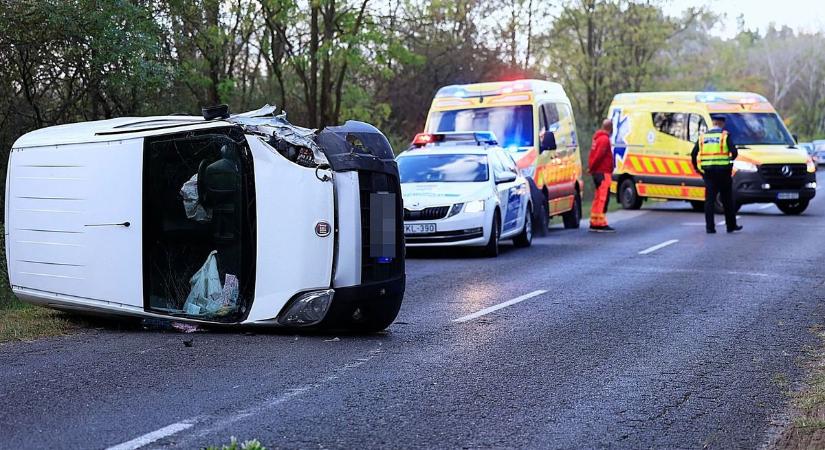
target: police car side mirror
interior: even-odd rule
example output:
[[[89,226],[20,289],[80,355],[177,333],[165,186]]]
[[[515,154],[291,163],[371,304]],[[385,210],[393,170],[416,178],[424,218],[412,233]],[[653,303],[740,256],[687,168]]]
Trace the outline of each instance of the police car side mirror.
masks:
[[[517,176],[515,173],[511,172],[503,172],[495,175],[495,183],[498,184],[510,182],[512,182],[516,180]]]
[[[557,146],[555,136],[553,132],[547,131],[541,136],[540,149],[540,153],[550,150],[556,150]]]

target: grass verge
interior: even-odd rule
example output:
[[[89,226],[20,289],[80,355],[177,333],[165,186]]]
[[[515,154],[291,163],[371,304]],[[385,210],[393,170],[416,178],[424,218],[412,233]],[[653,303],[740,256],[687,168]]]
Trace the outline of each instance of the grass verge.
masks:
[[[811,330],[817,335],[820,342],[819,348],[810,352],[810,374],[805,387],[799,392],[792,394],[795,416],[787,428],[782,432],[778,441],[775,446],[778,449],[820,449],[825,448],[825,327],[819,326]]]
[[[68,314],[16,301],[14,305],[7,305],[0,310],[0,343],[12,341],[28,341],[40,338],[66,334],[82,327],[82,321]]]

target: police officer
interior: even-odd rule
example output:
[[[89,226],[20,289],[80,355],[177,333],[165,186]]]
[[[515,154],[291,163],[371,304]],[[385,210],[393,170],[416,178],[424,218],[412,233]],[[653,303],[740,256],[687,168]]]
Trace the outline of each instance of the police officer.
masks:
[[[734,208],[732,185],[732,164],[739,154],[736,147],[725,129],[725,115],[711,115],[713,127],[700,135],[691,155],[694,168],[702,175],[705,185],[705,203],[704,207],[707,233],[716,233],[714,213],[717,194],[720,199],[724,209],[727,232],[731,233],[743,229],[736,222],[736,212]]]

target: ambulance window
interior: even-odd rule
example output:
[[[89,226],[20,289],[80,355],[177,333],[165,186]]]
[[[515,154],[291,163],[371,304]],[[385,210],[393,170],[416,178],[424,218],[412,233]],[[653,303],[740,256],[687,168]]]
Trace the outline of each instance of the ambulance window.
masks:
[[[699,135],[703,133],[707,130],[707,126],[702,116],[698,114],[692,114],[690,115],[688,131],[689,135],[689,139],[692,143],[698,141]]]
[[[559,120],[559,114],[558,109],[556,104],[546,104],[541,106],[544,111],[546,123],[548,128],[546,130],[554,131],[553,126],[558,124]]]
[[[572,116],[572,112],[569,106],[565,104],[557,104],[560,120],[565,120],[571,117]]]
[[[652,114],[653,124],[656,129],[661,132],[675,137],[679,139],[686,140],[688,139],[687,132],[687,119],[690,114],[682,113],[670,113],[658,112]]]

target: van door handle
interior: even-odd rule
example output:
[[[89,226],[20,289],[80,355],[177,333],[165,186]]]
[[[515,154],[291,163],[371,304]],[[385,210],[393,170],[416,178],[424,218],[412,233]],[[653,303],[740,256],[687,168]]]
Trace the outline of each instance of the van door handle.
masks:
[[[127,222],[118,223],[114,223],[94,224],[87,224],[83,226],[89,227],[93,227],[112,226],[117,226],[130,227],[130,222],[126,221]]]

